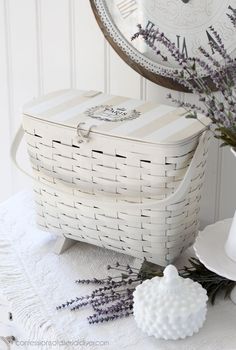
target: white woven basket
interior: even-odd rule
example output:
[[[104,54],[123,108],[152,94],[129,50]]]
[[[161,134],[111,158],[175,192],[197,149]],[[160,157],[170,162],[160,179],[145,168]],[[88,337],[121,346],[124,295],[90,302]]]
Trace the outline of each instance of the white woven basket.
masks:
[[[82,241],[142,258],[164,266],[171,262],[193,243],[198,230],[198,219],[200,192],[203,182],[209,135],[199,122],[186,120],[181,110],[166,106],[159,106],[154,103],[134,100],[92,92],[84,92],[71,90],[52,94],[32,102],[25,107],[23,122],[29,154],[33,169],[34,188],[38,223],[40,227],[72,240]],[[16,152],[24,130],[20,128],[12,147],[12,158],[16,160]],[[116,118],[122,114],[122,118],[115,122],[107,118]]]

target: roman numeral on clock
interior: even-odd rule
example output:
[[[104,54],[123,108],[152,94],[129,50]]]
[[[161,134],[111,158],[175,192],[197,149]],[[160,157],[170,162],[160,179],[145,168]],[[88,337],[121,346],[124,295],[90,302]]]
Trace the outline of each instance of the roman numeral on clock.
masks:
[[[152,30],[156,31],[154,30],[158,29],[154,23],[149,20],[146,25],[145,30],[149,32],[151,32]],[[152,37],[150,39],[150,37],[147,39],[150,44],[154,44],[155,40],[156,40],[155,37],[156,36]],[[165,35],[164,38],[168,41],[170,41]]]
[[[186,41],[185,37],[182,38],[180,35],[176,35],[177,39],[177,46],[181,54],[186,58],[188,58],[188,53]]]
[[[150,32],[152,29],[155,29],[155,24],[149,20],[145,28],[146,30]],[[148,41],[149,44],[154,44],[155,40],[155,38],[150,38],[149,36]]]
[[[117,8],[119,9],[121,16],[125,19],[131,15],[131,14],[137,10],[137,1],[135,0],[123,0],[118,3],[117,4]]]
[[[146,30],[151,31],[155,26],[155,24],[149,20],[147,23],[146,27],[145,28]]]

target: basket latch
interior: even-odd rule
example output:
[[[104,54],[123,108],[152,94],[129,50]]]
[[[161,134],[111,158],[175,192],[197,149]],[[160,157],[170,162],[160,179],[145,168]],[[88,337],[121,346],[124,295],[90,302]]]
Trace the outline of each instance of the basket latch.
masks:
[[[77,127],[78,143],[85,143],[89,142],[90,138],[89,139],[90,133],[92,128],[96,126],[94,125],[90,126],[88,130],[89,131],[85,131],[81,129],[81,126],[85,124],[86,123],[83,122],[79,123]]]

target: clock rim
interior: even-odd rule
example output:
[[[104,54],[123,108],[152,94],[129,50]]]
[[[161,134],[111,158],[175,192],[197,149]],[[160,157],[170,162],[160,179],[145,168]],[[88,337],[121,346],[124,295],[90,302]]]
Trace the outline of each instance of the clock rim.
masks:
[[[129,55],[124,52],[117,44],[110,35],[98,12],[95,2],[97,0],[89,0],[93,13],[98,24],[105,38],[109,43],[115,51],[122,59],[126,63],[134,70],[139,74],[145,78],[156,84],[166,88],[180,92],[191,93],[191,90],[188,89],[172,79],[150,71],[137,62],[136,62],[129,57]],[[209,76],[204,78],[203,78],[206,82],[212,91],[218,91]]]

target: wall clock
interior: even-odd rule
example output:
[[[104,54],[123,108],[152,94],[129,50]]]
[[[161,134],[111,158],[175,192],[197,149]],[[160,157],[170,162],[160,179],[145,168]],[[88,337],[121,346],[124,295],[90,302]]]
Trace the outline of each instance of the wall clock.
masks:
[[[235,55],[236,49],[236,44],[235,31],[227,15],[231,9],[236,9],[236,0],[90,0],[91,5],[99,25],[108,41],[123,60],[144,77],[160,85],[173,89],[181,91],[185,91],[185,89],[171,79],[162,76],[162,69],[167,68],[170,73],[179,66],[170,57],[167,62],[163,62],[160,57],[155,56],[151,49],[146,46],[142,39],[138,39],[131,42],[131,37],[137,30],[137,24],[141,24],[144,27],[157,27],[164,32],[167,37],[178,46],[183,54],[188,57],[199,56],[198,46],[209,47],[209,41],[213,40],[209,27],[212,26],[217,30],[223,39],[226,47],[231,55]],[[212,53],[217,59],[217,53],[213,51]]]

